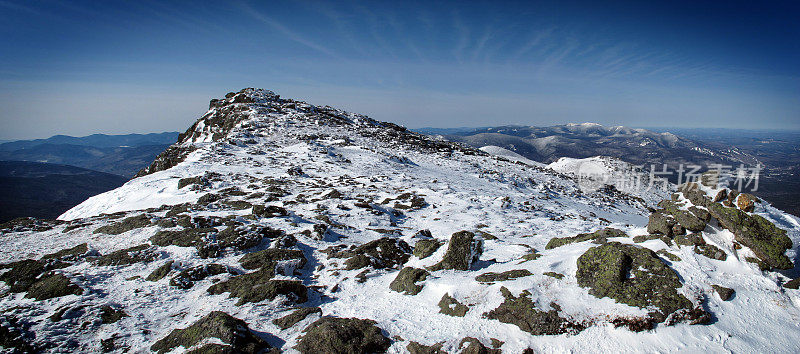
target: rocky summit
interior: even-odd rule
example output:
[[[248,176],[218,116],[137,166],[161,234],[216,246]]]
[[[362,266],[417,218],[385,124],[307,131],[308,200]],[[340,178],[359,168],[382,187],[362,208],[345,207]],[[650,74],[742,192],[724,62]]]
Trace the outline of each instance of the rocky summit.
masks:
[[[500,156],[409,131],[400,126],[332,108],[284,98],[270,91],[248,88],[211,101],[208,111],[136,177],[119,188],[91,198],[54,220],[18,219],[0,226],[0,347],[9,352],[296,352],[307,353],[414,352],[528,352],[602,351],[800,352],[800,296],[796,250],[800,237],[800,220],[756,198],[695,183],[636,193],[607,186],[591,192],[581,190],[574,175],[531,161]]]

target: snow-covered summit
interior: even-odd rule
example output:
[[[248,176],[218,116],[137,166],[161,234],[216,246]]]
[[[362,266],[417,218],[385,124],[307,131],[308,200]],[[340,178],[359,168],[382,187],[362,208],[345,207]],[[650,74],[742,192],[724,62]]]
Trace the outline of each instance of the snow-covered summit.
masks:
[[[523,160],[501,148],[478,150],[428,137],[357,114],[283,98],[266,90],[246,89],[211,102],[209,110],[149,167],[122,187],[94,197],[63,214],[58,221],[25,220],[1,226],[0,325],[7,338],[0,346],[25,351],[73,352],[78,351],[154,352],[283,350],[289,352],[355,352],[486,351],[497,348],[504,352],[543,351],[756,351],[797,352],[800,293],[791,288],[800,224],[797,219],[748,196],[702,186],[684,192],[637,195],[608,186],[585,192],[570,173]]]

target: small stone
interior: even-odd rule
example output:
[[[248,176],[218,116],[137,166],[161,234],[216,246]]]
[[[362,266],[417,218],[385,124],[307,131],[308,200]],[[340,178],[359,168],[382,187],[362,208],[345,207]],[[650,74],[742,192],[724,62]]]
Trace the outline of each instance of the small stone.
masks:
[[[716,285],[712,285],[712,287],[717,293],[723,301],[727,301],[728,300],[732,297],[735,292],[733,289]]]

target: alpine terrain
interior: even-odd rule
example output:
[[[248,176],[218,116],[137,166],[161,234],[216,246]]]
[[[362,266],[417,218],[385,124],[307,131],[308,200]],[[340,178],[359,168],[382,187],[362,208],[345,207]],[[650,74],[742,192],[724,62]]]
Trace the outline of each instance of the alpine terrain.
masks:
[[[608,185],[586,192],[567,168],[562,172],[499,148],[479,150],[408,131],[400,126],[328,107],[282,98],[270,91],[248,88],[211,101],[209,110],[135,178],[116,189],[94,196],[53,220],[19,219],[2,225],[0,240],[0,344],[7,352],[248,352],[354,353],[369,352],[423,353],[622,352],[800,352],[800,296],[796,248],[800,239],[800,220],[751,195],[715,188],[711,177],[698,184],[650,190],[637,196]]]

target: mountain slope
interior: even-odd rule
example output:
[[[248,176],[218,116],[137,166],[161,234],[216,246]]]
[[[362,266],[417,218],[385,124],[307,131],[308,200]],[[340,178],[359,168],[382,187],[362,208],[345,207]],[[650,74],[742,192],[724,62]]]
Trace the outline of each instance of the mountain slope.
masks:
[[[15,261],[0,278],[7,286],[0,302],[6,333],[18,333],[17,341],[1,344],[50,351],[181,351],[186,349],[251,351],[270,348],[310,353],[337,350],[356,352],[403,352],[436,346],[447,353],[498,347],[504,351],[669,351],[678,348],[700,351],[754,351],[767,346],[776,351],[797,351],[800,329],[792,325],[800,315],[798,291],[780,287],[794,271],[795,247],[800,238],[799,220],[760,202],[743,211],[704,199],[718,191],[701,186],[699,192],[675,194],[675,205],[658,202],[671,194],[655,190],[636,197],[609,187],[584,194],[572,177],[540,166],[433,139],[360,115],[282,98],[269,91],[246,89],[211,102],[208,112],[135,178],[119,188],[94,197],[61,215],[58,222],[31,221],[2,226],[3,262]],[[673,219],[694,221],[685,210],[714,210],[694,237],[680,232]],[[727,213],[758,224],[769,243],[755,242]],[[648,237],[647,223],[671,226],[669,233]],[[711,285],[733,288],[736,294],[724,301]],[[746,257],[765,266],[763,272]]]
[[[31,216],[41,218],[52,219],[92,196],[119,187],[127,181],[124,177],[70,166],[32,162],[14,161],[0,161],[0,222],[5,222],[14,218]]]

